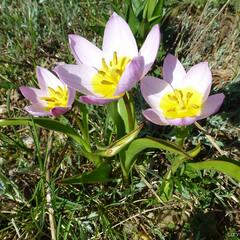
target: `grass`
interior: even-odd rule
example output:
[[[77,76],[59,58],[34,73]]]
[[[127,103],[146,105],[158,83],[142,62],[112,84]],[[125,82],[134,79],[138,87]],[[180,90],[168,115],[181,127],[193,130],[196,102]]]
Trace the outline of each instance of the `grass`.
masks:
[[[60,134],[53,134],[53,144],[49,146],[49,132],[35,127],[10,127],[1,129],[0,136],[0,239],[51,239],[47,212],[49,207],[46,201],[46,189],[50,188],[52,193],[52,204],[56,221],[57,239],[224,239],[233,240],[239,238],[240,225],[239,202],[240,196],[239,185],[224,175],[211,171],[193,172],[183,167],[174,176],[175,187],[172,199],[164,204],[156,196],[168,165],[166,152],[149,151],[141,156],[131,178],[131,184],[125,185],[121,179],[104,184],[80,185],[73,186],[59,184],[59,180],[66,176],[72,176],[93,169],[92,164],[78,154],[79,150],[71,140]],[[22,85],[36,85],[35,69],[39,65],[52,69],[56,62],[74,62],[68,47],[67,34],[77,33],[101,45],[103,26],[115,5],[121,10],[124,6],[121,1],[52,1],[20,1],[2,0],[0,4],[0,93],[0,112],[1,118],[28,116],[22,109],[27,103],[20,94],[17,88]],[[221,113],[204,121],[204,127],[215,139],[220,146],[234,159],[239,160],[239,135],[240,119],[239,96],[240,91],[239,62],[239,22],[238,9],[232,3],[224,1],[194,1],[190,3],[186,0],[181,3],[172,1],[166,6],[166,13],[162,27],[163,38],[162,43],[164,51],[176,52],[187,67],[206,59],[213,68],[214,92],[224,91],[227,97]],[[100,144],[106,142],[105,137],[111,130],[105,120],[106,109],[91,107],[90,121],[91,131],[91,138]],[[199,159],[220,156],[203,133],[194,128],[187,143],[190,147],[200,141],[204,144],[204,150]],[[143,134],[171,137],[173,136],[169,128],[160,128],[147,124]],[[51,182],[45,180],[45,169],[40,167],[47,158],[49,148],[51,161],[49,167],[51,174]],[[159,57],[154,69],[156,75],[160,74],[161,58]],[[121,176],[118,168],[113,170],[116,176]]]

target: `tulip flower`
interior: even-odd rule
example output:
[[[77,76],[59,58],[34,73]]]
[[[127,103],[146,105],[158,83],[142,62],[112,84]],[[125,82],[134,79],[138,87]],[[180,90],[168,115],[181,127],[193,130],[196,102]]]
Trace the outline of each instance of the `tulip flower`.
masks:
[[[212,83],[212,75],[207,62],[202,62],[191,67],[187,73],[178,59],[172,55],[168,54],[164,61],[163,68],[163,80],[154,77],[146,76],[141,82],[141,91],[144,98],[151,107],[143,112],[145,118],[154,123],[160,125],[174,125],[179,126],[190,125],[196,121],[207,117],[217,112],[222,104],[224,99],[224,93],[216,94],[209,96]]]
[[[65,83],[60,80],[51,72],[44,68],[38,67],[37,70],[37,78],[40,88],[40,89],[29,87],[23,86],[19,88],[24,97],[30,101],[32,105],[25,107],[25,110],[34,116],[45,116],[49,115],[58,116],[70,110],[72,104],[75,98],[75,90],[69,88]]]
[[[159,46],[160,38],[160,30],[158,25],[153,26],[141,48],[138,52],[136,41],[130,28],[123,18],[115,13],[113,13],[106,25],[104,33],[102,50],[97,47],[83,37],[76,35],[69,35],[69,41],[71,50],[77,62],[77,65],[66,64],[57,66],[55,70],[63,81],[69,86],[85,95],[80,97],[80,102],[100,105],[105,104],[118,99],[124,95],[126,91],[130,90],[150,69],[156,57]]]

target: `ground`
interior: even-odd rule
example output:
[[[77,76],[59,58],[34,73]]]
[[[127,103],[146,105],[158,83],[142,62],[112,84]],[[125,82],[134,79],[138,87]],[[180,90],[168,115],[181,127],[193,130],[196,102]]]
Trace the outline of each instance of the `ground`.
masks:
[[[150,150],[140,155],[128,184],[122,182],[120,178],[104,184],[74,185],[62,185],[59,180],[67,176],[73,176],[93,169],[93,165],[81,156],[73,141],[61,134],[55,133],[51,150],[52,196],[57,226],[57,239],[225,239],[232,240],[240,238],[239,184],[227,176],[213,171],[191,172],[181,168],[174,177],[174,190],[172,198],[166,202],[162,202],[158,195],[158,189],[169,164],[167,152]],[[73,33],[79,34],[101,46],[102,36],[105,23],[114,10],[124,17],[126,4],[121,1],[63,1],[22,1],[2,0],[0,4],[0,119],[7,118],[29,116],[23,109],[28,103],[21,94],[18,88],[23,85],[36,86],[36,66],[42,66],[51,69],[59,62],[75,63],[68,47],[68,34]],[[165,1],[164,15],[161,21],[161,48],[152,72],[156,76],[161,76],[163,59],[167,52],[177,55],[186,68],[202,61],[208,61],[213,73],[213,85],[212,92],[224,92],[226,99],[219,113],[200,123],[226,154],[233,159],[239,161],[240,157],[240,107],[240,67],[239,63],[240,41],[239,1],[196,0],[172,1]],[[43,190],[45,183],[39,171],[39,154],[44,158],[48,143],[48,131],[31,127],[1,127],[0,136],[0,239],[51,239],[48,217],[46,215],[47,206]],[[90,122],[92,141],[101,144],[106,144],[104,136],[110,132],[106,124],[106,107],[91,107]],[[192,146],[201,141],[203,149],[198,158],[202,160],[220,156],[219,152],[213,147],[204,133],[192,126],[191,135],[187,140],[186,146]],[[170,127],[158,127],[146,122],[142,134],[173,139]],[[142,106],[146,106],[135,89],[136,101]],[[76,122],[69,112],[66,116],[75,128]],[[120,176],[117,159],[115,163],[114,176]],[[143,121],[139,108],[138,115],[139,121]],[[139,36],[139,46],[142,40]],[[78,106],[74,106],[75,113]]]

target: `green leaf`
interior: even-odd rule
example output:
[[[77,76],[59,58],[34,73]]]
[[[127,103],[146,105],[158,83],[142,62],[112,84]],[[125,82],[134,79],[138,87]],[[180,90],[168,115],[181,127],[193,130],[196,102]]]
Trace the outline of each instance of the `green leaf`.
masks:
[[[127,16],[128,22],[128,23],[134,35],[136,35],[137,32],[139,27],[140,23],[137,17],[137,14],[136,16],[131,5],[129,5],[128,14],[128,18]]]
[[[122,98],[118,101],[117,106],[117,108],[119,116],[120,116],[123,121],[125,128],[125,132],[129,132],[129,128],[128,115],[125,104],[123,98]],[[122,125],[121,127],[123,127]]]
[[[136,17],[139,15],[139,14],[144,8],[147,2],[147,0],[144,1],[144,2],[141,0],[131,0],[131,6],[134,13]]]
[[[126,97],[123,97],[118,102],[117,107],[118,113],[122,119],[124,123],[125,128],[125,132],[127,133],[132,130],[129,121],[128,111],[127,110],[125,101],[124,103],[124,98],[126,99]],[[127,97],[128,99],[127,105],[128,103],[130,109],[132,115],[133,113],[132,119],[133,117],[133,122],[134,128],[138,126],[137,125],[135,119],[135,115],[134,102],[131,95],[129,93]]]
[[[208,169],[218,171],[230,176],[231,177],[240,182],[240,162],[227,158],[222,159],[224,160],[218,160],[220,159],[214,160],[208,160],[200,162],[192,163],[186,163],[187,167],[190,167],[196,170],[201,170]]]
[[[18,118],[14,119],[0,119],[0,126],[4,126],[21,125],[27,125],[34,126],[34,123],[38,126],[51,130],[63,133],[70,137],[82,146],[84,146],[84,142],[80,135],[71,127],[67,125],[65,125],[55,120],[50,119],[46,118]]]
[[[150,22],[152,22],[158,19],[158,22],[160,22],[163,16],[163,12],[164,0],[158,0],[157,4],[152,15],[148,20]]]
[[[67,125],[65,125],[55,120],[50,119],[46,118],[19,118],[15,119],[0,119],[0,126],[24,125],[26,125],[34,126],[35,125],[44,128],[65,134],[73,139],[78,144],[82,147],[81,152],[81,154],[93,162],[94,164],[98,165],[102,162],[99,156],[95,155],[85,150],[88,149],[88,146],[79,134],[71,127]]]
[[[148,137],[150,138],[140,138],[135,140],[131,143],[126,151],[125,156],[125,160],[123,164],[124,167],[126,172],[129,173],[135,162],[137,154],[148,148],[154,148],[162,150],[165,150],[172,153],[178,154],[187,158],[191,158],[186,152],[176,145],[170,142],[164,140],[152,138]]]
[[[173,192],[174,183],[172,178],[172,174],[170,170],[165,176],[161,185],[159,189],[159,194],[161,199],[165,202],[166,202],[171,199]]]
[[[131,142],[137,137],[143,126],[143,124],[142,123],[139,127],[134,130],[130,132],[126,135],[112,144],[102,151],[97,152],[94,154],[96,154],[103,157],[110,157],[114,156],[118,153]]]
[[[106,182],[111,180],[110,178],[111,166],[108,164],[104,163],[94,170],[90,172],[84,173],[82,175],[68,178],[66,178],[60,181],[60,183],[67,184],[74,184],[93,183],[99,183]]]
[[[190,157],[195,157],[200,153],[201,149],[201,144],[198,144],[196,147],[188,151],[187,150],[188,155],[192,156]]]
[[[125,135],[126,131],[125,126],[124,128],[125,124],[124,121],[118,111],[118,102],[114,101],[112,103],[108,104],[108,114],[114,123],[115,127],[116,125],[117,133],[117,137],[119,138]]]
[[[189,159],[185,156],[179,155],[175,157],[176,158],[172,160],[172,164],[171,169],[173,175],[177,170],[183,163]],[[201,150],[201,146],[200,144],[198,145],[194,148],[188,151],[187,150],[187,154],[193,158],[194,157],[198,155]]]
[[[18,87],[16,85],[10,82],[0,82],[0,88],[9,89],[15,89]]]

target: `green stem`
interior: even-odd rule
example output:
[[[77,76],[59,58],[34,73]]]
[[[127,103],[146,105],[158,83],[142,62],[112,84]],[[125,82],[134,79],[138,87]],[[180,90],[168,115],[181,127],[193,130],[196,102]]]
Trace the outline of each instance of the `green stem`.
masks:
[[[121,153],[120,151],[119,156],[120,164],[123,176],[123,179],[125,183],[128,183],[129,177],[128,172],[127,172],[125,167],[124,164],[125,158],[124,153]]]
[[[90,142],[89,141],[88,134],[86,134],[86,132],[81,121],[82,120],[79,120],[77,116],[74,117],[76,117],[75,119],[78,126],[83,136],[83,138],[85,141],[83,143],[85,149],[89,152],[91,152]]]
[[[127,112],[128,116],[129,127],[129,131],[132,131],[133,130],[135,125],[135,121],[133,115],[132,109],[130,103],[130,101],[126,93],[123,97],[123,98]]]

